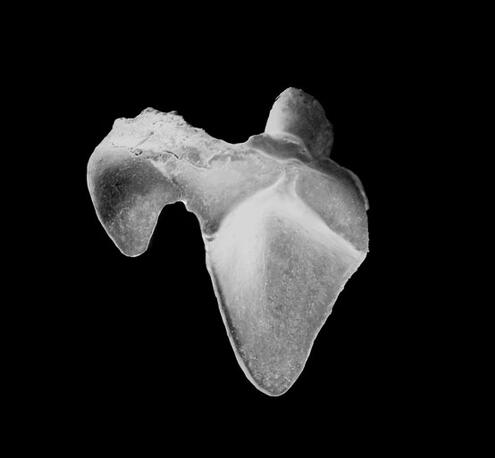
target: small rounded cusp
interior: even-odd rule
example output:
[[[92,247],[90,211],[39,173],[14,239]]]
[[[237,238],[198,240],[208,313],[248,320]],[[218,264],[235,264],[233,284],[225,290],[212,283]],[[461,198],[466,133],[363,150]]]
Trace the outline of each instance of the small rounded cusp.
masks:
[[[168,179],[151,164],[146,160],[141,158],[95,152],[88,164],[88,187],[99,219],[108,234],[123,254],[133,257],[142,254],[147,248],[162,208],[166,205],[180,200],[180,190],[174,182]]]

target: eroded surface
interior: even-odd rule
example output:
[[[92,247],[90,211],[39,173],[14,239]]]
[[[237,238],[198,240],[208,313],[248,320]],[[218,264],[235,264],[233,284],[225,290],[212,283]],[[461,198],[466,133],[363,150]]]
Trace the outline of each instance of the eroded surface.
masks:
[[[265,133],[250,137],[246,143],[231,145],[188,125],[175,113],[167,114],[148,109],[136,118],[117,120],[111,132],[95,150],[88,164],[88,185],[98,217],[108,234],[125,255],[137,256],[146,250],[161,210],[167,204],[182,201],[199,219],[207,253],[207,264],[229,338],[238,361],[249,380],[264,393],[276,396],[288,390],[302,371],[316,337],[343,286],[364,259],[368,248],[366,209],[367,203],[359,179],[327,158],[334,136],[321,106],[310,96],[298,90],[288,89],[279,96],[271,110]]]

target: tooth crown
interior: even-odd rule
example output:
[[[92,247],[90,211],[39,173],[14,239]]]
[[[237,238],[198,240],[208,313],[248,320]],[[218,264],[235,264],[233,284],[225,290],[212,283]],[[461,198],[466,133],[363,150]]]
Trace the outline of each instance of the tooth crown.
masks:
[[[146,250],[162,207],[181,200],[199,219],[205,244],[207,264],[226,329],[237,359],[248,379],[262,392],[276,397],[290,388],[303,369],[314,341],[343,286],[363,261],[368,250],[367,203],[361,183],[357,177],[328,158],[333,140],[332,130],[321,106],[314,98],[297,89],[289,88],[278,97],[270,113],[264,134],[251,136],[247,142],[234,145],[211,137],[202,130],[190,126],[177,114],[147,109],[134,119],[117,119],[108,135],[95,150],[88,163],[88,186],[99,220],[122,253],[128,256],[137,256]]]
[[[301,143],[307,152],[308,156],[315,158],[319,158],[323,156],[329,156],[333,142],[333,136],[332,127],[326,117],[323,109],[319,102],[311,96],[298,89],[292,88],[288,88],[278,96],[270,112],[265,129],[265,133],[275,137],[285,137]]]

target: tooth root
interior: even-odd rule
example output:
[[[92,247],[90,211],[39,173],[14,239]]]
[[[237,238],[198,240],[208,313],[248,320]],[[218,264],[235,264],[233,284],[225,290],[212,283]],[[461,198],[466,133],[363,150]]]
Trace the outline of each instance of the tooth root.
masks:
[[[99,219],[110,237],[126,256],[136,256],[146,251],[160,212],[164,206],[180,200],[199,218],[207,254],[206,260],[226,329],[238,362],[248,378],[260,391],[273,396],[281,395],[291,387],[303,369],[317,335],[331,311],[335,300],[347,281],[363,261],[368,250],[367,203],[359,178],[328,159],[333,136],[320,104],[304,92],[290,88],[279,96],[270,113],[265,133],[251,137],[246,143],[234,145],[213,138],[201,130],[189,126],[176,114],[164,114],[148,108],[133,120],[117,119],[111,132],[95,150],[88,164],[88,187]]]

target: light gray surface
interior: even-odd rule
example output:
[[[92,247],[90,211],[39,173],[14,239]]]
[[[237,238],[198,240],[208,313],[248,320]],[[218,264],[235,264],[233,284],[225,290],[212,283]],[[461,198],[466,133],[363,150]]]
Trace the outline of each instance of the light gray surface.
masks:
[[[212,280],[226,330],[238,361],[249,380],[262,392],[275,396],[287,391],[302,371],[318,332],[325,322],[340,291],[365,258],[368,249],[367,202],[358,177],[328,159],[333,139],[331,127],[320,104],[302,91],[290,87],[278,97],[270,113],[265,133],[250,137],[245,143],[233,145],[213,138],[203,131],[189,126],[179,115],[147,109],[134,119],[118,119],[109,134],[95,150],[88,163],[88,186],[99,220],[122,253],[128,256],[136,256],[146,251],[159,214],[165,205],[180,201],[198,217],[205,245],[207,267]]]

